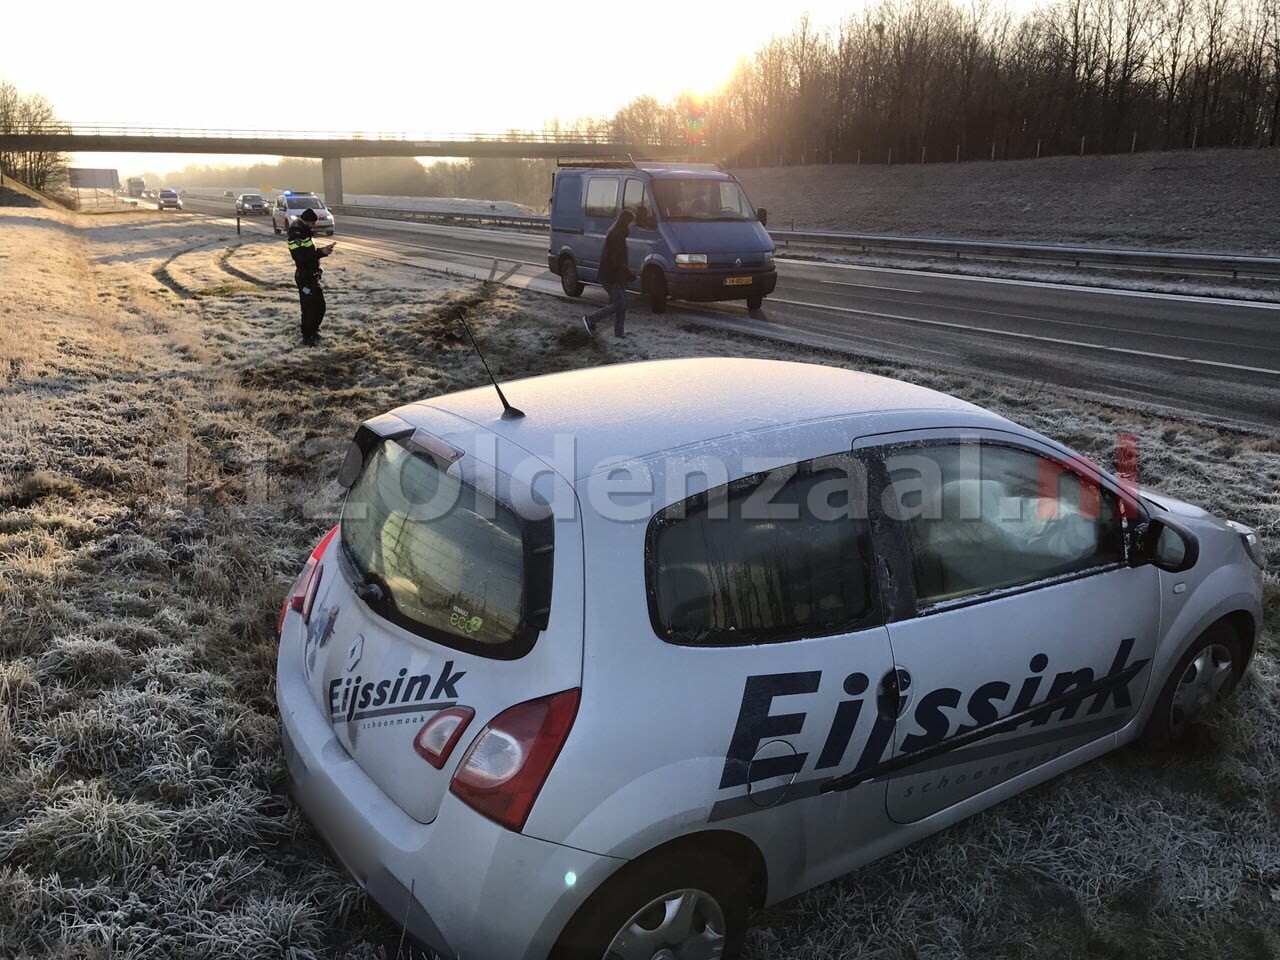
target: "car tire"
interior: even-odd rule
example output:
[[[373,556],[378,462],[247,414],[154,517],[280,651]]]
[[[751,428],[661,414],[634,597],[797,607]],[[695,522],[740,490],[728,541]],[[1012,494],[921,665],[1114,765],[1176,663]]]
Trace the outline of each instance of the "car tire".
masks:
[[[567,255],[562,257],[559,263],[559,273],[564,293],[571,298],[575,298],[581,296],[586,286],[579,279],[575,261],[572,257]]]
[[[723,960],[735,960],[741,953],[748,922],[749,894],[745,873],[729,860],[710,851],[684,852],[675,851],[638,860],[623,868],[598,888],[564,928],[548,960],[601,960],[607,956],[631,956],[631,952],[611,951],[617,939],[626,936],[629,929],[647,942],[643,955],[657,957],[662,949],[669,948],[672,956],[699,955],[717,955]],[[708,948],[717,938],[722,946],[719,954]],[[672,903],[680,905],[673,911],[663,908]]]
[[[642,284],[642,291],[649,301],[650,309],[653,314],[662,314],[666,312],[668,297],[668,286],[664,274],[659,270],[654,269],[647,273]]]
[[[1209,712],[1232,693],[1242,677],[1245,663],[1243,645],[1233,628],[1224,621],[1219,621],[1198,637],[1170,673],[1158,697],[1141,736],[1140,745],[1152,749],[1161,748],[1180,738],[1195,721]]]
[[[748,295],[746,302],[747,308],[749,312],[754,312],[760,310],[762,306],[764,298],[764,293],[753,293]]]

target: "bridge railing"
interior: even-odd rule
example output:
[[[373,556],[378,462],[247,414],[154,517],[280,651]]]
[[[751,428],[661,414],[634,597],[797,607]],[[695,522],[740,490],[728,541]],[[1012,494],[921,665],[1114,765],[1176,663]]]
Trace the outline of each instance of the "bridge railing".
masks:
[[[577,144],[608,144],[617,142],[617,138],[607,131],[579,132],[532,130],[425,132],[385,131],[279,130],[224,128],[162,127],[133,124],[86,124],[70,122],[52,122],[45,124],[33,124],[12,132],[19,135],[42,135],[169,138],[304,140],[413,143],[418,142],[522,142]],[[637,142],[647,146],[667,146],[663,141],[642,139]]]

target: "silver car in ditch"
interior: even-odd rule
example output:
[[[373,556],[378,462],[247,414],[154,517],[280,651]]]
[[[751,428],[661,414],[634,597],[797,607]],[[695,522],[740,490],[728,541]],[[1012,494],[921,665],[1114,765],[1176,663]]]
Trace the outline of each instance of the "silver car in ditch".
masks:
[[[1119,477],[1045,437],[967,402],[902,382],[820,366],[746,359],[691,359],[609,366],[508,383],[509,410],[488,387],[411,403],[363,424],[337,478],[348,489],[340,521],[316,548],[282,609],[277,682],[285,751],[296,799],[357,881],[412,936],[448,958],[733,958],[742,946],[749,911],[825,882],[1130,741],[1165,742],[1235,688],[1250,660],[1262,621],[1260,551],[1253,531],[1135,485],[1133,448],[1121,444]]]

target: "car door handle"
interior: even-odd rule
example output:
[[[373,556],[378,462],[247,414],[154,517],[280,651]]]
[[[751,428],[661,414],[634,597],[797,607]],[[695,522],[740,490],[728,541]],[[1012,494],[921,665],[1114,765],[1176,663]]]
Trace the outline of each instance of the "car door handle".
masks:
[[[877,692],[877,705],[881,716],[896,718],[901,716],[907,705],[910,698],[911,676],[909,672],[901,667],[889,671],[882,677]]]

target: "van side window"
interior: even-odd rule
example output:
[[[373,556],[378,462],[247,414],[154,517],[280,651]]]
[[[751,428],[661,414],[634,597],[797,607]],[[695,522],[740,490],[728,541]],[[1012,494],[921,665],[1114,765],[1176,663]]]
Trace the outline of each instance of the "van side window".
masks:
[[[654,517],[647,532],[646,552],[650,613],[655,632],[667,642],[702,646],[755,644],[838,634],[879,622],[871,544],[859,464],[844,457],[789,468],[790,478],[777,485],[788,469],[739,480],[669,506]]]
[[[890,486],[885,492],[885,509],[906,527],[918,607],[1091,570],[1124,561],[1123,532],[1116,495],[1093,479],[1057,461],[1031,451],[997,444],[968,442],[931,444],[894,448],[884,457]]]
[[[624,192],[623,208],[635,212],[637,208],[644,205],[645,199],[645,193],[643,181],[636,179],[627,179]]]
[[[587,217],[598,218],[613,218],[617,211],[619,180],[615,178],[591,178],[588,182],[585,207]]]

